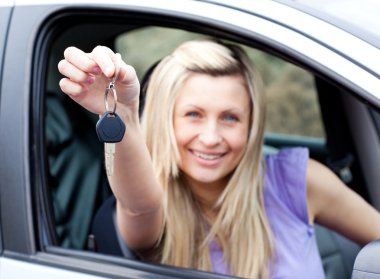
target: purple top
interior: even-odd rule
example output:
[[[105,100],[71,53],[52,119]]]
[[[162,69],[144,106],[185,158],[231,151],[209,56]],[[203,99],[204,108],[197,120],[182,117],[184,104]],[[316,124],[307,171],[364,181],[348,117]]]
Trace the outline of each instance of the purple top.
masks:
[[[270,277],[273,279],[280,279],[290,278],[294,279],[301,278],[319,279],[325,277],[315,237],[314,227],[309,222],[308,217],[306,185],[306,179],[307,163],[309,155],[307,148],[293,148],[289,149],[285,149],[274,155],[268,155],[266,158],[266,168],[264,199],[266,211],[274,236],[275,255],[274,264]],[[228,269],[223,259],[223,254],[216,242],[212,242],[210,249],[214,272],[228,274]]]

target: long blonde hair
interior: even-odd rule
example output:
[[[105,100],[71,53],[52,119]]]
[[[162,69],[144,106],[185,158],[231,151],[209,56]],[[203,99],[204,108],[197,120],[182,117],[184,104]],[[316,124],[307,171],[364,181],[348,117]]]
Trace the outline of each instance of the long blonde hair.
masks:
[[[252,278],[264,278],[268,276],[268,269],[273,254],[272,233],[265,213],[263,197],[264,178],[264,170],[261,147],[263,142],[265,106],[260,86],[260,78],[251,65],[249,59],[240,47],[209,40],[187,42],[178,47],[175,51],[160,62],[150,78],[142,121],[142,125],[146,138],[146,142],[152,157],[153,166],[165,194],[164,200],[165,220],[163,233],[159,243],[161,250],[159,257],[162,263],[178,266],[212,271],[212,266],[209,247],[212,240],[217,239],[223,251],[226,262],[233,275]],[[173,129],[173,113],[176,98],[181,87],[190,74],[196,72],[216,76],[240,74],[244,78],[251,101],[251,125],[245,153],[215,205],[217,216],[215,222],[210,225],[202,213],[199,205],[185,181],[178,167],[180,157]]]

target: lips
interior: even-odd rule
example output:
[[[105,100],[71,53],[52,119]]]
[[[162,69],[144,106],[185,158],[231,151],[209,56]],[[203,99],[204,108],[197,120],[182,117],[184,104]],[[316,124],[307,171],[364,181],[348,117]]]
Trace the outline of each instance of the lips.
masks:
[[[192,150],[192,153],[196,156],[202,159],[211,161],[214,160],[218,159],[225,155],[225,153],[205,153],[197,151]]]

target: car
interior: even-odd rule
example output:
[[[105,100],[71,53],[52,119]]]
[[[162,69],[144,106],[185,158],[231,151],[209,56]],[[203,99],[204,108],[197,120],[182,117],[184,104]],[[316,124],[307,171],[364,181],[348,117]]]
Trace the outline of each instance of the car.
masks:
[[[61,92],[58,85],[61,76],[56,68],[65,48],[73,45],[90,52],[96,45],[105,45],[121,53],[128,63],[134,65],[141,80],[151,66],[181,42],[192,38],[211,37],[235,43],[244,47],[262,74],[267,93],[268,107],[264,151],[270,153],[289,146],[303,146],[309,149],[311,157],[327,165],[350,187],[380,211],[380,113],[380,22],[377,14],[380,9],[380,3],[372,0],[357,1],[275,0],[271,1],[191,0],[95,0],[2,0],[0,4],[0,156],[0,278],[229,278],[220,274],[142,262],[125,253],[114,231],[111,194],[104,169],[103,147],[96,138],[95,125],[98,117],[86,112]],[[374,242],[362,248],[341,236],[326,229],[317,227],[319,247],[327,278],[380,278],[380,270],[375,261],[380,254],[379,242]],[[109,234],[103,241],[97,232],[99,228]],[[106,205],[108,215],[96,223]],[[106,250],[116,245],[118,251]]]

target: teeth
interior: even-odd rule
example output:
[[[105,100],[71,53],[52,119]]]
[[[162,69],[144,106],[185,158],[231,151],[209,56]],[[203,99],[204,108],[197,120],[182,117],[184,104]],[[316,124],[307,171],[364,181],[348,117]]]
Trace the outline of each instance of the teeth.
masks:
[[[206,154],[198,152],[194,152],[196,151],[192,152],[198,157],[199,157],[203,159],[209,160],[213,160],[221,157],[222,156],[221,154],[217,155]]]

